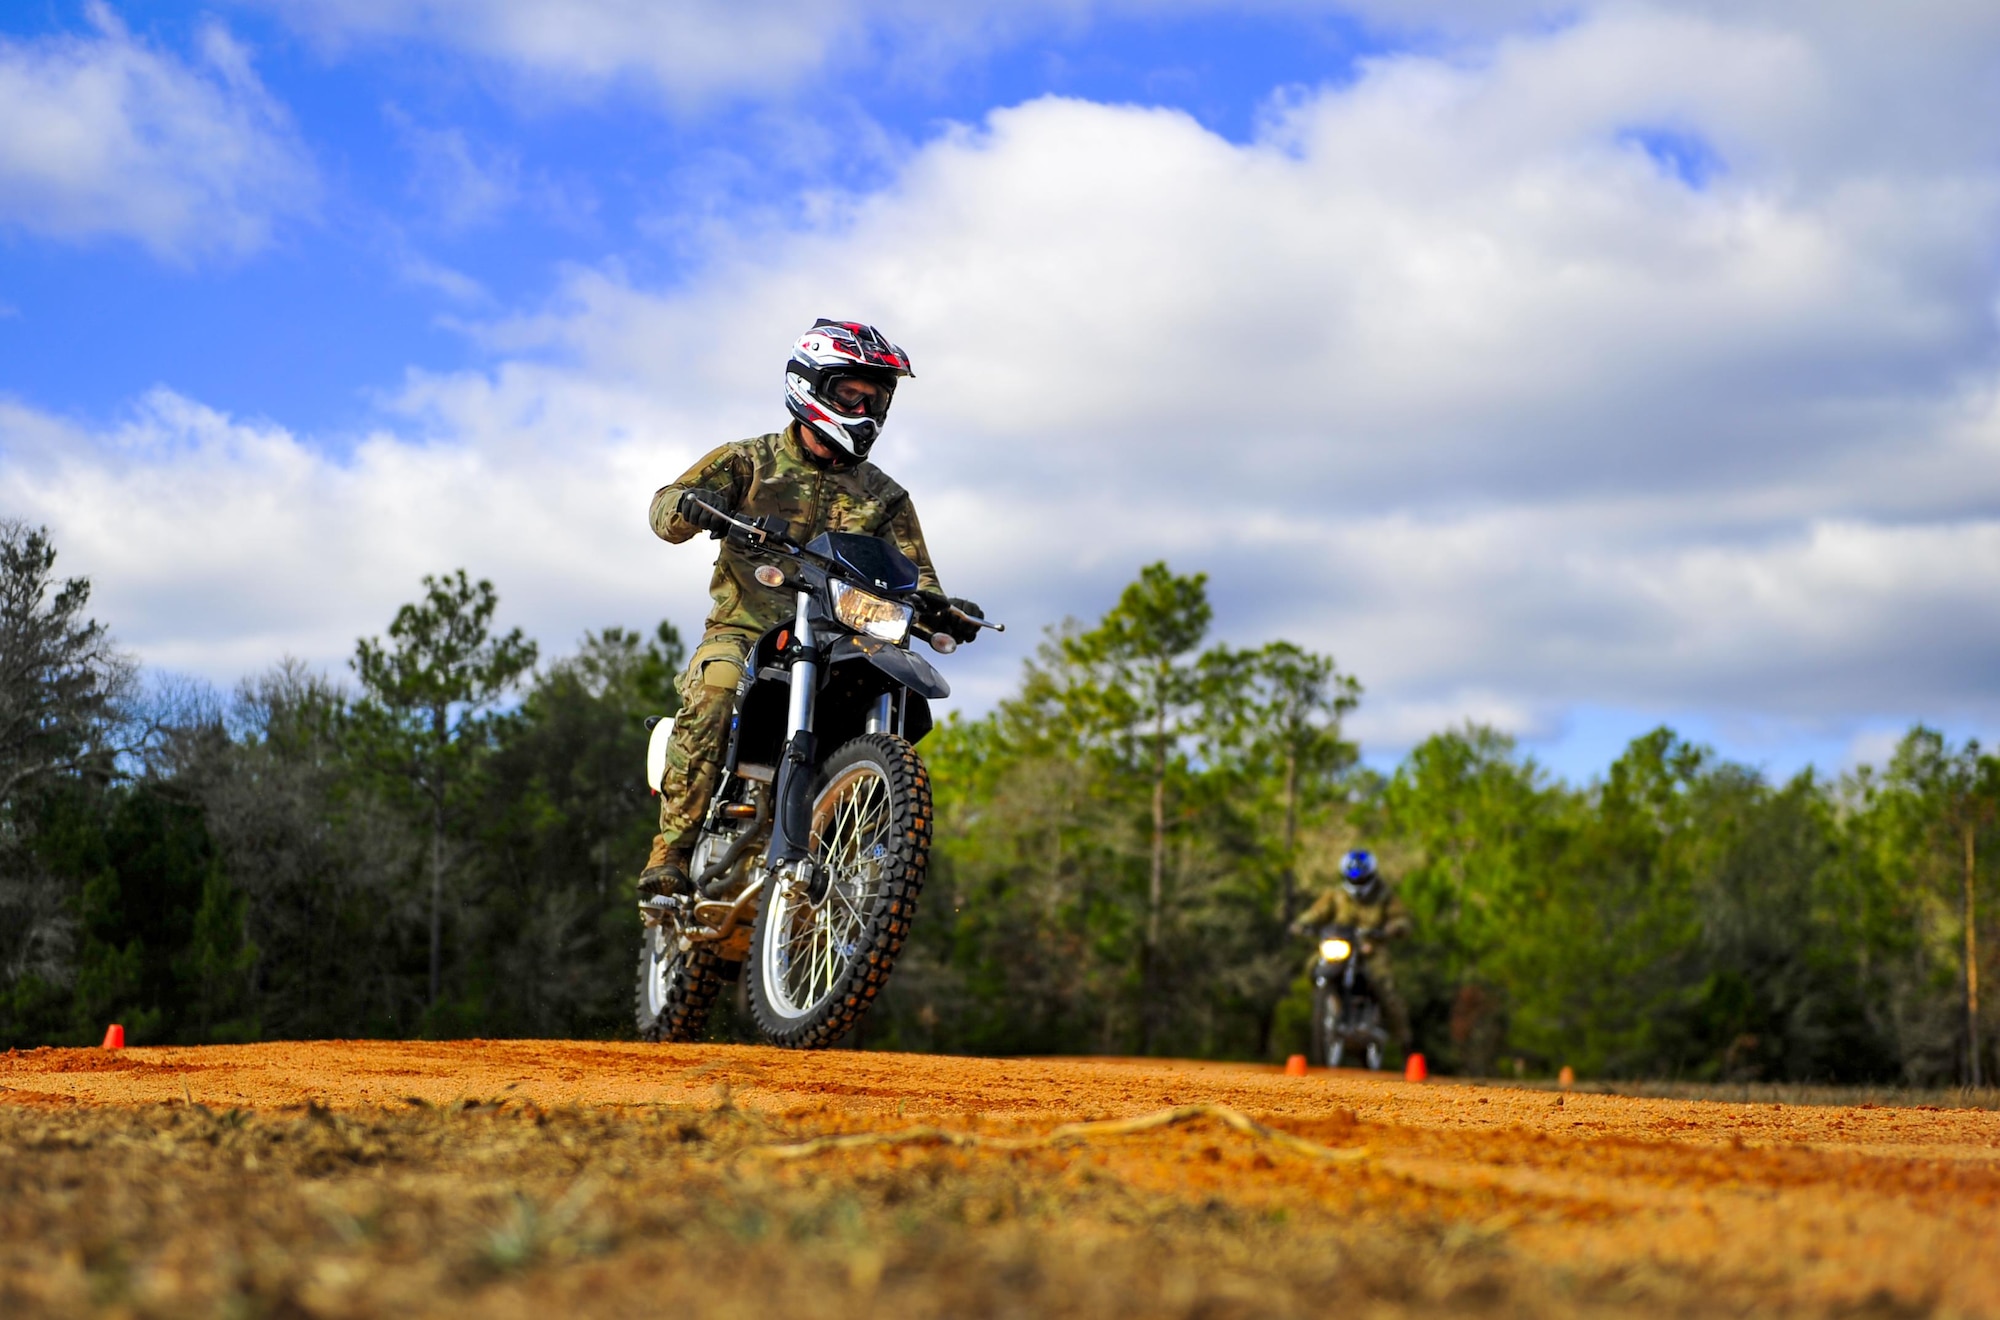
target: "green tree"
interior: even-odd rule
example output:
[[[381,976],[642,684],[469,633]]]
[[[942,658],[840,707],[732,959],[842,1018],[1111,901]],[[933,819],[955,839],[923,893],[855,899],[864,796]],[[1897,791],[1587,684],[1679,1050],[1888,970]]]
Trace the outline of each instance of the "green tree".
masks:
[[[1430,737],[1413,749],[1360,814],[1359,823],[1412,912],[1416,930],[1406,953],[1399,953],[1416,1033],[1426,1049],[1446,1066],[1482,1072],[1505,1043],[1550,1067],[1566,1061],[1592,1000],[1574,989],[1568,973],[1574,951],[1596,947],[1587,928],[1592,897],[1567,861],[1578,813],[1576,799],[1519,752],[1512,738],[1491,728],[1469,725]]]
[[[1168,846],[1167,798],[1169,778],[1199,710],[1201,687],[1193,653],[1206,635],[1212,619],[1205,574],[1175,575],[1163,561],[1145,567],[1096,627],[1063,638],[1061,655],[1077,674],[1065,691],[1066,702],[1093,743],[1147,776],[1150,821],[1148,882],[1139,970],[1142,999],[1140,1049],[1149,1052],[1156,1029],[1157,982]]]
[[[118,754],[137,745],[142,731],[128,709],[134,686],[132,662],[114,645],[106,626],[85,615],[92,587],[85,577],[55,578],[57,552],[45,529],[0,518],[0,1038],[27,1039],[69,1030],[79,958],[89,937],[84,888],[94,871],[51,865],[51,858],[68,853],[68,837],[102,807],[102,790],[116,775]],[[37,836],[59,819],[63,847]]]
[[[622,1034],[629,1031],[633,933],[632,882],[656,825],[657,811],[641,772],[646,716],[676,713],[675,682],[686,652],[674,626],[662,622],[650,639],[617,626],[586,634],[575,653],[549,664],[527,688],[518,708],[497,722],[489,772],[481,778],[477,841],[476,977],[488,1028],[550,1036]]]
[[[133,665],[115,646],[104,624],[84,616],[92,587],[86,577],[55,581],[56,550],[45,531],[14,520],[0,520],[0,804],[11,804],[35,783],[104,763],[128,745],[115,741],[114,734],[129,723],[125,703],[132,693]]]
[[[1982,754],[1975,739],[1945,760],[1942,788],[1945,801],[1941,820],[1958,845],[1963,951],[1963,974],[1967,1076],[1970,1087],[1983,1086],[1980,1027],[1978,959],[1978,839],[1982,830],[1992,825],[2000,799],[2000,762]]]
[[[1246,909],[1239,918],[1253,947],[1238,955],[1221,978],[1257,1021],[1257,1054],[1269,1056],[1281,1003],[1299,975],[1300,949],[1288,926],[1300,910],[1301,829],[1308,820],[1325,827],[1347,800],[1343,775],[1355,762],[1358,750],[1341,736],[1341,720],[1359,704],[1360,683],[1339,671],[1333,659],[1282,640],[1252,649],[1212,646],[1197,661],[1201,708],[1195,749],[1206,794],[1212,799],[1210,827],[1224,829],[1240,852],[1219,893]]]
[[[1879,985],[1877,996],[1901,1055],[1905,1076],[1914,1081],[1955,1074],[1964,1079],[1986,1076],[1978,993],[1979,840],[1992,826],[2000,792],[2000,766],[1973,741],[1955,747],[1941,732],[1920,725],[1910,730],[1880,773],[1863,769],[1846,785],[1850,878],[1871,920],[1855,934],[1863,972]]]
[[[1280,885],[1275,916],[1281,925],[1289,923],[1298,911],[1297,869],[1301,810],[1335,796],[1338,776],[1356,761],[1357,747],[1341,738],[1341,721],[1358,706],[1362,687],[1354,677],[1340,673],[1334,659],[1281,640],[1250,651],[1218,646],[1203,654],[1198,663],[1199,692],[1204,705],[1203,735],[1205,759],[1214,768],[1237,771],[1239,778],[1275,787],[1279,818]]]
[[[247,1023],[266,1035],[286,1039],[403,1034],[421,1013],[424,1000],[424,896],[409,883],[413,860],[422,856],[423,823],[412,810],[408,783],[382,775],[371,765],[347,696],[325,676],[289,659],[240,683],[227,709],[219,736],[194,739],[173,775],[176,788],[199,802],[223,872],[243,903],[244,941],[255,948],[246,1008],[221,1021]],[[211,929],[221,930],[222,912],[213,912]]]
[[[373,760],[404,779],[423,806],[429,829],[429,956],[428,1003],[435,1010],[442,990],[442,933],[448,827],[456,793],[485,744],[489,712],[534,665],[538,648],[517,629],[496,637],[491,629],[498,598],[490,581],[471,582],[461,569],[441,577],[426,575],[424,600],[401,607],[388,631],[389,640],[362,639],[352,663],[365,693],[356,713]]]

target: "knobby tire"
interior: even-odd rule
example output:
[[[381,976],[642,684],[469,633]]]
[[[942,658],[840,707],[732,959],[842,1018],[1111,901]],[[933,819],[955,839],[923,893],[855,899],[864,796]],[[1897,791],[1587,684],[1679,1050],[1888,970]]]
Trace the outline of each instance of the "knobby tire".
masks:
[[[655,1043],[689,1043],[701,1040],[723,978],[721,960],[710,943],[695,942],[688,951],[674,956],[668,971],[663,1005],[656,1014],[649,1002],[649,982],[652,975],[652,949],[656,932],[648,929],[641,940],[635,1001],[635,1013],[640,1040]],[[659,938],[673,938],[660,931]]]
[[[829,789],[857,767],[870,764],[888,785],[887,821],[876,838],[884,847],[874,893],[860,919],[857,947],[833,979],[833,989],[795,1017],[772,1004],[765,987],[776,957],[770,943],[787,937],[775,927],[784,905],[768,894],[758,913],[752,939],[751,957],[745,969],[751,1013],[763,1035],[773,1044],[791,1048],[827,1048],[856,1026],[887,983],[895,961],[906,940],[927,869],[932,833],[932,801],[927,769],[910,744],[890,734],[867,734],[849,741],[828,758],[814,786],[814,819],[820,820]]]

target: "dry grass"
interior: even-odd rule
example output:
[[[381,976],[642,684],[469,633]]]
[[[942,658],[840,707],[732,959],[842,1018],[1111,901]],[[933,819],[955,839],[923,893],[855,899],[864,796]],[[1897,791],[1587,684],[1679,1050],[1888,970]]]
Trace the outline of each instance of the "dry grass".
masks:
[[[1767,1289],[1630,1265],[1602,1271],[1541,1263],[1510,1245],[1510,1225],[1571,1212],[1521,1199],[1441,1191],[1209,1121],[1009,1150],[940,1144],[814,1150],[812,1158],[762,1159],[751,1153],[827,1135],[826,1128],[736,1110],[724,1095],[714,1107],[542,1111],[531,1105],[408,1106],[365,1112],[218,1112],[186,1103],[131,1109],[0,1108],[0,1314],[169,1316],[590,1315],[1198,1316],[1767,1314],[1784,1303]],[[1321,1123],[1311,1138],[1339,1148],[1360,1135]]]

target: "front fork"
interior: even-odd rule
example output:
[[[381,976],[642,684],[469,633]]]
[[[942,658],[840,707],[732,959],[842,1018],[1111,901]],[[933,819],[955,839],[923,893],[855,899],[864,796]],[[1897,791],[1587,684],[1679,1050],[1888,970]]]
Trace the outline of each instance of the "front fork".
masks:
[[[809,620],[810,593],[799,592],[792,631],[801,652],[791,665],[786,740],[774,784],[773,830],[766,862],[773,874],[788,870],[811,887],[813,902],[819,899],[819,877],[811,875],[807,866],[811,829],[811,777],[816,758],[814,722],[818,675],[824,659]],[[904,713],[896,697],[886,692],[877,699],[864,721],[868,733],[900,732]]]
[[[767,857],[771,871],[795,866],[807,857],[811,825],[810,780],[815,757],[813,724],[818,672],[822,658],[809,619],[810,593],[803,591],[797,593],[793,634],[800,651],[790,668],[789,695],[786,740],[775,780],[772,836]]]

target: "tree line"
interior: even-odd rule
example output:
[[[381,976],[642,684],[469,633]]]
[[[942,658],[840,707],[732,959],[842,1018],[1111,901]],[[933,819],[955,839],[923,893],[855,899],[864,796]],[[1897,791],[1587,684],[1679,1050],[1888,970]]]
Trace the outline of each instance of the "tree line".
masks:
[[[1473,725],[1432,736],[1385,774],[1364,766],[1341,728],[1363,691],[1331,658],[1283,641],[1246,649],[1214,641],[1206,578],[1149,565],[1101,618],[1052,628],[1012,694],[980,718],[950,717],[924,744],[938,804],[932,873],[904,960],[857,1043],[868,1047],[989,1053],[1092,1052],[1273,1059],[1304,1048],[1307,944],[1287,929],[1354,845],[1374,848],[1418,925],[1397,959],[1420,1045],[1443,1072],[1744,1080],[1955,1082],[1993,1076],[1995,1023],[1977,999],[1977,953],[1990,938],[1999,761],[1978,746],[1915,727],[1883,767],[1773,781],[1662,728],[1635,740],[1602,775],[1581,786],[1554,779],[1501,732]],[[0,523],[0,1046],[89,1042],[116,1019],[134,1043],[371,1036],[625,1036],[637,945],[630,886],[654,822],[638,773],[645,715],[670,713],[685,648],[673,626],[588,632],[569,655],[546,661],[518,631],[499,631],[494,587],[460,572],[435,577],[336,678],[284,660],[223,696],[196,683],[150,683],[87,614],[89,583],[55,575],[55,550],[41,529]],[[725,1009],[713,1029],[727,1039],[741,1021]]]

